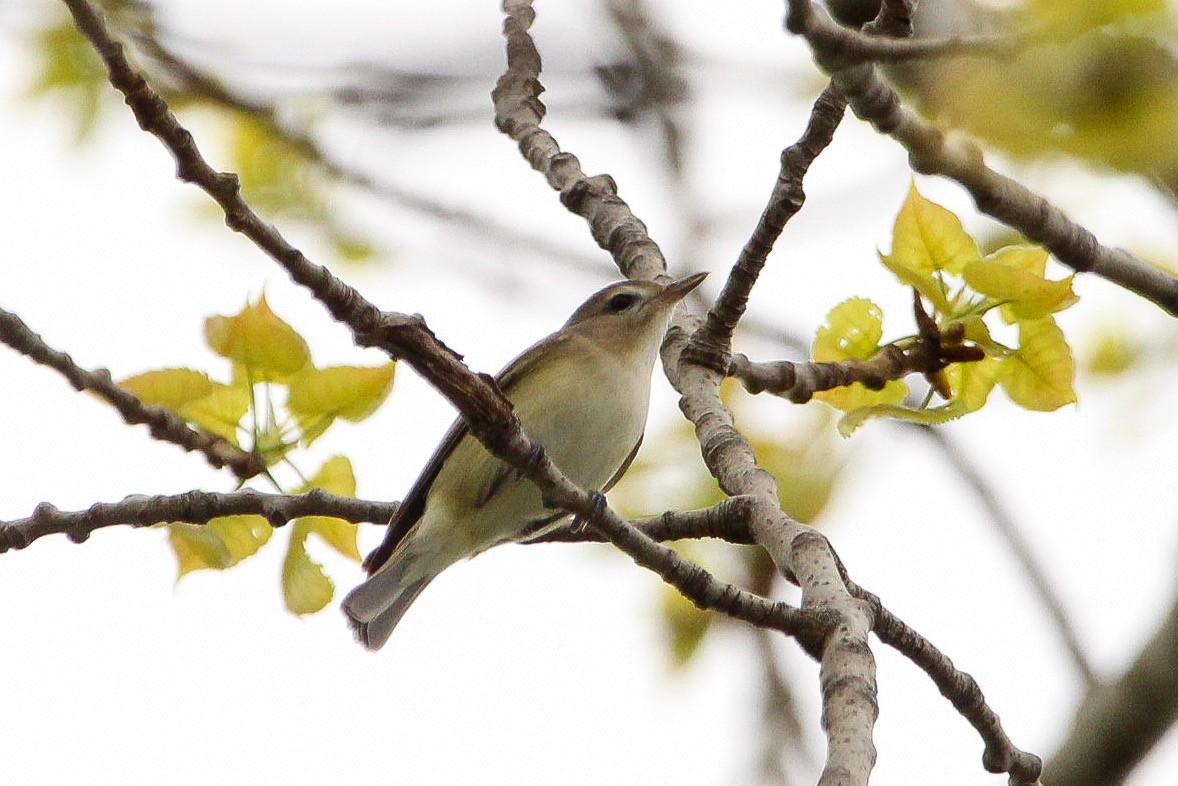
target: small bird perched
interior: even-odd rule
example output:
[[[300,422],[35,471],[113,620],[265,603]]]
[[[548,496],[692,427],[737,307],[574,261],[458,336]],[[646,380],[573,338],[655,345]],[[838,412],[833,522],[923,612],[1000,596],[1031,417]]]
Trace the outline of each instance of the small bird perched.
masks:
[[[625,281],[612,284],[589,297],[559,330],[516,357],[495,379],[517,412],[525,432],[544,447],[550,457],[572,482],[589,491],[607,490],[621,477],[639,450],[647,417],[652,371],[675,305],[706,277],[703,272],[665,285],[650,281]],[[383,646],[405,612],[426,586],[450,565],[502,543],[534,536],[557,524],[566,515],[545,506],[539,489],[510,466],[488,453],[459,418],[452,426],[391,520],[384,541],[364,561],[369,577],[344,599],[342,608],[362,645],[373,651]]]

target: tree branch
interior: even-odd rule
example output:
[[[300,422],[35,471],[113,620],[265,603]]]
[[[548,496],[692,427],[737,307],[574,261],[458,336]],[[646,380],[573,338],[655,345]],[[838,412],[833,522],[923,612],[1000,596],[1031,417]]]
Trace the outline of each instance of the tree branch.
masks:
[[[868,35],[835,23],[823,7],[805,0],[805,8],[802,2],[791,2],[787,25],[788,31],[805,36],[812,45],[817,62],[824,71],[833,72],[852,66],[870,62],[901,62],[938,57],[952,57],[967,56],[995,59],[1010,57],[1025,48],[1032,39],[1013,39],[1009,36],[989,35],[959,36],[937,39],[913,39]],[[915,2],[906,2],[910,14]]]
[[[987,704],[979,686],[972,676],[957,669],[951,660],[929,641],[886,608],[877,596],[859,587],[847,577],[846,581],[854,595],[869,604],[873,611],[875,622],[873,631],[882,642],[894,648],[924,671],[953,706],[978,732],[984,743],[983,766],[990,773],[1009,773],[1011,786],[1037,786],[1042,769],[1041,758],[1016,747],[1006,734],[997,715]]]
[[[0,341],[39,364],[57,370],[76,390],[92,392],[112,405],[128,425],[146,424],[152,438],[174,444],[187,451],[200,452],[214,468],[228,467],[242,481],[264,472],[265,464],[261,454],[244,451],[222,438],[194,429],[175,413],[163,407],[146,404],[134,394],[114,383],[107,369],[86,370],[77,365],[68,354],[52,348],[17,315],[0,308]]]
[[[586,176],[576,155],[561,151],[556,139],[539,125],[547,110],[539,98],[543,88],[539,81],[540,57],[528,32],[535,13],[526,0],[505,0],[503,7],[507,14],[502,31],[507,41],[508,67],[492,91],[496,128],[517,142],[522,156],[535,169],[543,174],[551,187],[559,192],[562,205],[588,222],[593,239],[610,254],[625,277],[652,279],[666,273],[666,264],[660,249],[649,236],[644,225],[617,195],[617,185],[609,175]]]
[[[328,516],[355,523],[387,524],[401,503],[373,501],[335,495],[320,489],[297,495],[265,493],[251,488],[232,492],[210,492],[195,490],[175,495],[132,495],[117,503],[97,503],[82,511],[62,511],[47,502],[39,505],[29,517],[0,523],[0,553],[26,548],[39,538],[62,533],[75,543],[85,542],[95,530],[115,526],[149,527],[167,522],[202,524],[222,516],[254,514],[264,516],[273,527],[282,527],[292,519],[307,516]],[[751,497],[731,497],[709,508],[694,511],[672,512],[628,522],[649,538],[659,542],[682,539],[715,538],[738,544],[753,543],[748,524],[753,508]],[[530,544],[553,543],[607,542],[605,536],[578,520],[526,542]]]
[[[1178,279],[1144,262],[1127,251],[1103,246],[1089,230],[1071,221],[1061,210],[1014,180],[987,167],[978,145],[963,138],[946,139],[946,135],[903,105],[894,88],[868,63],[835,70],[831,78],[843,91],[856,115],[899,142],[908,151],[911,165],[919,173],[940,175],[955,180],[969,192],[978,209],[1049,249],[1058,260],[1079,272],[1091,272],[1155,303],[1172,316],[1178,316]],[[805,37],[821,65],[825,57],[821,48],[824,32],[839,26],[808,0],[789,0],[789,29]]]
[[[720,372],[727,372],[728,354],[734,330],[745,312],[750,294],[773,246],[786,224],[801,208],[805,200],[803,179],[813,161],[829,145],[845,111],[846,102],[840,89],[830,83],[815,101],[806,129],[799,140],[783,150],[780,158],[781,166],[768,203],[750,237],[742,249],[736,263],[732,268],[720,294],[686,351],[686,359]]]
[[[631,525],[640,530],[651,539],[662,542],[682,539],[715,538],[736,544],[755,544],[749,525],[755,506],[755,499],[747,496],[733,496],[707,508],[689,511],[669,511],[660,515],[630,521]],[[588,527],[583,519],[578,518],[538,537],[524,541],[530,544],[558,542],[601,542],[606,540],[603,534]]]
[[[182,522],[201,524],[222,516],[253,514],[264,516],[272,527],[281,527],[296,518],[313,515],[334,517],[355,523],[387,524],[399,503],[375,502],[340,496],[318,489],[299,495],[273,494],[244,489],[228,493],[191,491],[176,495],[132,495],[117,503],[97,503],[83,511],[65,512],[48,503],[39,504],[30,517],[9,522],[0,522],[0,552],[26,548],[37,539],[54,534],[64,534],[75,543],[84,542],[97,529],[113,526],[147,527],[167,522]]]

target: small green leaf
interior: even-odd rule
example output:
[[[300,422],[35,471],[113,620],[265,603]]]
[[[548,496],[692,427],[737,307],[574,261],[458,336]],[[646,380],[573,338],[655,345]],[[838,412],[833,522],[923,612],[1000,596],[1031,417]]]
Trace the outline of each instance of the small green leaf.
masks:
[[[296,522],[308,531],[313,532],[339,553],[357,561],[361,559],[357,540],[359,528],[357,524],[338,518],[323,516],[308,516],[300,519]],[[341,496],[355,497],[356,483],[350,460],[343,456],[332,456],[307,484],[300,489],[298,493],[304,493],[314,488],[319,488]]]
[[[300,370],[310,362],[310,353],[305,341],[291,326],[276,315],[262,295],[256,304],[248,304],[237,315],[208,317],[205,323],[205,335],[208,345],[218,354],[229,359],[246,370],[250,380],[255,383],[267,381],[283,381]]]
[[[1048,281],[1042,274],[1047,256],[1046,250],[1012,247],[998,252],[985,259],[974,261],[965,268],[963,278],[970,287],[979,292],[1006,304],[1004,308],[1010,322],[1037,319],[1068,308],[1079,300],[1072,290],[1072,277],[1059,281]]]
[[[1015,403],[1027,409],[1039,411],[1053,411],[1077,400],[1074,389],[1075,365],[1070,346],[1052,317],[1048,316],[1037,320],[1019,322],[1020,347],[1017,351],[1002,361],[1008,370],[1000,382],[1006,393]]]
[[[355,264],[367,262],[373,259],[378,254],[378,247],[370,240],[355,234],[347,233],[337,228],[333,228],[329,233],[328,239],[335,254],[345,262]]]
[[[306,539],[310,530],[299,522],[295,522],[289,546],[283,565],[282,582],[285,607],[293,614],[302,615],[318,612],[328,605],[334,594],[334,585],[321,566],[310,558],[306,550]]]
[[[827,324],[818,328],[813,349],[813,356],[816,361],[839,361],[848,359],[867,360],[879,350],[879,342],[883,334],[881,309],[872,301],[861,298],[851,298],[834,307],[827,315]]]
[[[880,254],[881,261],[906,285],[915,288],[941,312],[950,312],[944,279],[938,277],[940,273],[960,274],[966,265],[980,257],[976,242],[964,229],[957,216],[945,208],[924,198],[913,183],[894,224],[892,250],[888,255]]]
[[[308,444],[324,433],[337,416],[352,422],[359,422],[371,415],[386,399],[392,387],[395,364],[389,363],[378,367],[341,366],[319,369],[309,366],[290,379],[287,406],[300,422],[303,444]]]
[[[945,370],[955,395],[950,405],[959,407],[964,414],[980,410],[987,402],[989,394],[1007,372],[1009,367],[998,358],[988,357],[979,361],[953,364]]]
[[[122,387],[132,392],[146,403],[165,407],[175,412],[189,422],[209,432],[237,444],[237,429],[249,406],[249,391],[211,380],[205,373],[185,368],[168,368],[141,373],[117,383]]]
[[[985,259],[1032,273],[1040,278],[1046,278],[1046,265],[1049,255],[1048,251],[1044,247],[1024,244],[1003,246],[985,257]]]
[[[837,443],[831,436],[829,410],[819,410],[824,416],[812,418],[788,436],[758,432],[745,432],[747,437],[756,454],[757,463],[773,475],[778,481],[779,496],[782,508],[789,516],[802,523],[813,524],[827,506],[844,467],[844,462],[838,454]]]
[[[239,173],[243,191],[251,202],[273,212],[279,212],[302,219],[322,219],[326,213],[326,203],[323,193],[321,175],[304,150],[284,137],[273,124],[244,113],[233,115],[230,143],[233,169]]]
[[[812,351],[815,362],[837,362],[847,360],[867,360],[877,352],[883,334],[881,309],[869,300],[853,297],[837,306],[827,315],[827,325],[818,328]],[[892,380],[881,391],[871,391],[858,382],[845,388],[819,392],[814,397],[844,411],[880,403],[899,403],[907,394],[908,387],[903,381]]]
[[[257,515],[233,515],[212,519],[205,525],[209,530],[215,533],[227,549],[234,564],[254,554],[269,541],[273,533],[273,529],[264,517]]]
[[[79,143],[87,139],[96,127],[105,93],[108,88],[106,72],[99,57],[90,44],[78,31],[71,19],[65,19],[38,32],[31,41],[35,60],[33,80],[25,92],[26,98],[35,99],[53,96],[59,99],[74,123],[75,141]]]
[[[173,522],[166,525],[169,532],[169,541],[178,562],[178,580],[192,571],[204,569],[224,569],[231,566],[234,561],[229,549],[216,533],[205,526],[179,522]]]
[[[842,436],[849,437],[861,426],[869,420],[887,418],[910,421],[927,425],[938,425],[961,417],[968,413],[962,408],[948,404],[940,407],[920,409],[891,404],[876,404],[847,412],[838,422],[838,430]]]
[[[249,391],[240,386],[233,386],[214,383],[215,387],[208,395],[190,402],[179,408],[178,413],[190,422],[211,433],[222,437],[239,446],[237,431],[250,405]]]
[[[271,537],[273,530],[264,517],[253,515],[235,515],[215,518],[203,525],[181,522],[168,523],[169,540],[178,561],[178,579],[191,572],[204,569],[225,570],[257,552]]]
[[[202,372],[186,368],[167,368],[142,373],[120,381],[118,385],[133,393],[145,403],[162,406],[175,411],[190,403],[208,395],[218,388],[219,384],[210,379],[208,375]]]

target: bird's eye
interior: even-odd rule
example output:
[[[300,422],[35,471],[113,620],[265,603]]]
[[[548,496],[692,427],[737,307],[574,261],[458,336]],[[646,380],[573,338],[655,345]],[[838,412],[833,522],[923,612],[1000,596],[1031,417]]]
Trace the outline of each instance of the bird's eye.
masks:
[[[622,293],[612,296],[607,302],[607,307],[610,312],[617,313],[624,311],[636,303],[639,299],[637,295],[630,293]]]

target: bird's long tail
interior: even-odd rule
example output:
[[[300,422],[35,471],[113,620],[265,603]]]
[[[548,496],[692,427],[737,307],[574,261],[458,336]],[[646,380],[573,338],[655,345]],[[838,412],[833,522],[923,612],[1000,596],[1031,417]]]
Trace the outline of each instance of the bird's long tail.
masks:
[[[411,539],[406,539],[385,564],[368,579],[353,590],[343,601],[342,608],[357,639],[369,650],[377,650],[383,646],[407,610],[425,588],[441,571],[432,565],[433,560],[411,548]]]

